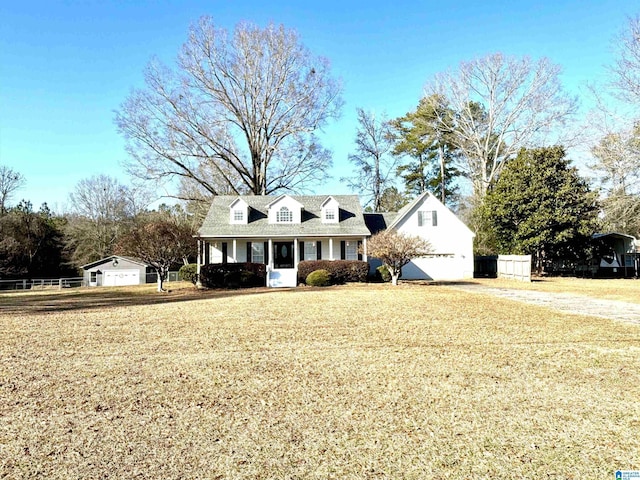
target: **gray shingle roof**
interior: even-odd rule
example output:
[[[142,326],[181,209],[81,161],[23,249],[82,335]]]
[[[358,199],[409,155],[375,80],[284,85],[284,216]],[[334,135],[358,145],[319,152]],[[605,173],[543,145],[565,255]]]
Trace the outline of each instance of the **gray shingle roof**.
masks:
[[[133,263],[139,264],[143,266],[150,266],[139,258],[119,255],[112,255],[101,259],[82,266],[82,268],[86,270],[105,263],[111,262],[115,259],[123,259]]]
[[[387,229],[389,225],[393,223],[398,215],[398,213],[394,212],[385,213],[364,213],[365,222],[372,235]]]
[[[321,205],[330,195],[309,195],[303,196],[291,195],[289,196],[303,205],[302,222],[298,224],[268,224],[268,205],[279,196],[255,196],[243,195],[241,196],[216,196],[198,233],[201,237],[257,237],[302,236],[306,237],[321,236],[369,236],[370,232],[365,223],[358,195],[331,195],[339,203],[340,211],[340,222],[333,224],[326,224],[321,221]],[[242,198],[249,206],[249,222],[245,224],[230,224],[229,207],[236,198]]]

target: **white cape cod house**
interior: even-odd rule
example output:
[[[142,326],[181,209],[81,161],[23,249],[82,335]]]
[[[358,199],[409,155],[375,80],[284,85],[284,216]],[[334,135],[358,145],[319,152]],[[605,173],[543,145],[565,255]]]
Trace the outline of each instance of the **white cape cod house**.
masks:
[[[450,210],[429,193],[424,193],[397,213],[363,214],[358,195],[342,195],[220,196],[215,197],[198,234],[198,270],[203,264],[247,262],[267,264],[267,285],[273,287],[297,286],[297,264],[303,260],[369,260],[373,268],[379,264],[366,256],[366,243],[371,234],[386,228],[393,228],[405,233],[422,236],[431,242],[433,251],[429,256],[414,260],[403,268],[403,279],[431,279],[435,280],[471,278],[473,274],[473,259],[472,244],[474,235]],[[362,245],[365,254],[359,252]]]

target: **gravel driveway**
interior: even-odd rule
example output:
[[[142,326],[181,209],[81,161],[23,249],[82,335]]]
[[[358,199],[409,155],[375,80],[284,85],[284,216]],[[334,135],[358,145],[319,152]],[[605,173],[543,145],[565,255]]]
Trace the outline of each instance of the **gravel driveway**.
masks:
[[[462,290],[479,294],[486,294],[530,304],[542,306],[560,312],[594,316],[640,324],[640,304],[618,301],[591,298],[589,297],[565,293],[554,293],[525,290],[489,287],[484,285],[474,284],[461,284],[453,287]]]

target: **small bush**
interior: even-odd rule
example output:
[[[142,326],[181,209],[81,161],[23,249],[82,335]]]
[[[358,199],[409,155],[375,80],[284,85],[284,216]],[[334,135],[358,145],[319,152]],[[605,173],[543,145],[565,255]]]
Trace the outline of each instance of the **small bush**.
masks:
[[[381,282],[390,282],[391,280],[391,275],[388,269],[385,265],[382,265],[376,268],[376,277],[379,277]]]
[[[363,261],[345,260],[317,260],[313,261],[301,261],[298,266],[298,283],[305,283],[308,275],[314,271],[319,270],[325,270],[330,273],[333,284],[343,284],[347,282],[366,282],[369,269],[368,263]]]
[[[306,278],[306,284],[312,286],[322,287],[331,285],[331,274],[327,270],[322,269],[311,272]]]
[[[195,285],[198,279],[197,270],[197,264],[188,264],[182,266],[179,270],[178,275],[179,279],[183,281],[189,281]]]
[[[201,266],[200,275],[200,281],[203,287],[210,288],[244,288],[264,286],[266,281],[266,267],[264,264],[250,263],[228,263],[226,264],[209,264]]]

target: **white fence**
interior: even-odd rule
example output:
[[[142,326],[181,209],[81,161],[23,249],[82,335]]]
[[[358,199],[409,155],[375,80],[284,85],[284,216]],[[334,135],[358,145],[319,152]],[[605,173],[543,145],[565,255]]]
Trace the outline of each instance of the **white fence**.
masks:
[[[13,290],[26,290],[49,289],[75,288],[83,286],[83,277],[68,277],[70,278],[46,279],[36,279],[0,280],[0,291]]]
[[[71,277],[67,278],[45,279],[26,279],[4,280],[0,280],[0,291],[30,290],[47,289],[80,288],[78,287],[88,286],[83,277]],[[179,281],[179,276],[178,271],[169,271],[166,282],[175,282]],[[157,273],[150,273],[146,275],[146,283],[153,283],[157,282]]]
[[[530,282],[531,280],[531,255],[499,255],[497,263],[498,277]]]
[[[179,277],[179,272],[177,271],[169,271],[167,277],[166,281],[169,282],[176,282],[180,280]],[[157,273],[153,272],[154,273],[150,273],[146,274],[146,283],[153,283],[157,282]]]

